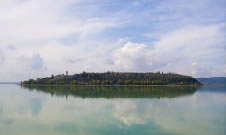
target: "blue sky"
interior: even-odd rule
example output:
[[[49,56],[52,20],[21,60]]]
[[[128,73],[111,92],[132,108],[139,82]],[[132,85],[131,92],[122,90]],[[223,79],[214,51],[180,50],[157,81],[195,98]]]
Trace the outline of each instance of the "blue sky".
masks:
[[[91,72],[103,72],[109,70],[114,71],[131,72],[154,72],[158,71],[179,73],[196,77],[225,76],[225,0],[122,0],[36,0],[0,0],[0,81],[16,81],[25,80],[29,78],[43,77],[55,74],[63,73],[67,70],[72,74],[84,71]]]

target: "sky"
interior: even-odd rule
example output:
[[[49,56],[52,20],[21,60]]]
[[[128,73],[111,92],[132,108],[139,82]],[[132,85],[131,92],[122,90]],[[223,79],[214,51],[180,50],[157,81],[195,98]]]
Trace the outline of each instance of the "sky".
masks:
[[[89,72],[104,72],[108,71],[123,72],[172,72],[197,77],[210,77],[225,76],[226,72],[225,57],[225,0],[121,0],[0,0],[0,81],[17,81],[26,80],[30,78],[38,78],[65,73],[67,71],[71,74],[79,73],[84,71]]]

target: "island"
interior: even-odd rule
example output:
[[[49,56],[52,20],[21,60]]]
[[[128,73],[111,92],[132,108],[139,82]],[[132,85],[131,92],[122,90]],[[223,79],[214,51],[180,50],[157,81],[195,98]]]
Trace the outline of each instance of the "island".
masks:
[[[190,76],[188,76],[172,73],[168,73],[158,72],[154,73],[150,72],[143,73],[133,72],[110,72],[110,71],[102,73],[91,73],[83,72],[78,74],[68,75],[68,73],[66,70],[66,74],[52,75],[49,77],[44,78],[30,79],[26,81],[22,81],[20,85],[28,85],[32,84],[43,85],[201,85],[201,83],[196,79]]]

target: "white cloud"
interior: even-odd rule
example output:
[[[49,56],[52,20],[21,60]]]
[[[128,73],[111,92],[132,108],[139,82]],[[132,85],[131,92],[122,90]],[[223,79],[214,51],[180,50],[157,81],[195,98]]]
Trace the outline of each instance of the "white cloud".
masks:
[[[112,66],[113,69],[127,71],[158,71],[173,72],[196,76],[196,77],[203,76],[222,76],[224,71],[224,43],[225,43],[223,31],[221,30],[225,27],[222,25],[208,25],[206,26],[193,26],[189,27],[181,28],[172,32],[167,33],[161,36],[160,40],[155,42],[152,47],[148,46],[148,45],[129,42],[122,47],[115,51],[114,58],[114,66]],[[215,59],[223,65],[221,66],[214,66],[215,62],[210,59]]]
[[[145,124],[146,122],[144,114],[143,117],[139,115],[139,113],[137,109],[137,104],[134,102],[125,100],[120,102],[116,102],[114,105],[114,114],[113,114],[115,118],[120,120],[121,121],[125,124],[129,126],[136,124]]]
[[[78,15],[73,16],[67,8],[72,5],[77,6],[75,5],[83,2],[79,0],[56,1],[50,0],[41,1],[37,0],[31,1],[25,1],[16,3],[15,1],[9,1],[11,2],[3,1],[0,3],[1,7],[5,7],[0,11],[0,30],[1,28],[0,37],[1,41],[9,42],[13,40],[13,42],[24,42],[38,40],[55,40],[58,38],[63,38],[72,35],[76,34],[83,39],[89,34],[96,34],[102,31],[107,28],[117,27],[124,24],[124,20],[120,20],[115,17],[97,17],[95,16],[87,18],[81,19],[83,15],[82,13]],[[120,18],[120,16],[117,17]]]
[[[224,26],[222,25],[208,25],[206,26],[196,26],[188,27],[177,30],[173,32],[168,33],[155,43],[154,44],[154,51],[152,56],[156,56],[163,61],[167,62],[169,66],[168,70],[170,69],[175,72],[179,72],[187,74],[191,74],[191,69],[192,63],[197,63],[196,66],[205,66],[211,69],[215,70],[219,68],[214,66],[215,62],[211,59],[215,59],[222,64],[224,63],[224,45],[225,41],[224,36],[224,30],[223,32]],[[217,76],[221,75],[222,71],[218,71],[218,73],[213,74],[208,70],[205,74],[197,73],[192,75],[199,76],[209,76],[213,75]]]
[[[213,7],[210,6],[211,1],[205,2],[188,1],[180,2],[180,5],[175,5],[177,0],[171,3],[165,2],[134,1],[129,3],[125,2],[117,1],[112,6],[112,1],[104,2],[100,1],[72,0],[31,0],[0,0],[0,65],[0,81],[17,81],[35,77],[41,77],[61,73],[67,70],[73,73],[85,71],[96,72],[101,72],[109,70],[120,71],[153,72],[157,71],[174,72],[197,76],[222,76],[224,51],[223,47],[225,42],[224,38],[224,22],[218,23],[222,19],[221,14],[214,18],[211,12],[210,17],[200,18],[201,15],[208,13],[210,8],[215,14],[223,8],[216,8],[218,4]],[[39,72],[34,72],[34,68],[32,69],[32,55],[39,54],[41,58],[36,57],[39,62]],[[202,12],[195,12],[202,8]],[[190,13],[189,18],[186,13]],[[196,62],[195,66],[191,64]],[[133,4],[135,6],[127,6]],[[199,23],[203,21],[207,23]],[[175,16],[172,14],[177,13]],[[189,11],[185,11],[184,8]],[[9,75],[8,77],[2,77]]]
[[[147,46],[143,44],[134,43],[130,42],[128,42],[122,47],[116,50],[113,55],[114,64],[112,68],[113,70],[124,71],[148,71],[147,67],[148,68],[149,68],[147,58]]]
[[[60,73],[67,69],[74,73],[94,68],[89,66],[100,58],[98,56],[104,49],[102,48],[110,48],[103,45],[108,43],[102,39],[94,42],[91,38],[99,35],[108,28],[115,28],[120,27],[126,23],[120,15],[115,13],[107,16],[97,16],[95,9],[100,5],[96,4],[90,7],[89,11],[84,10],[80,11],[79,8],[86,7],[85,3],[89,4],[89,1],[73,0],[67,0],[63,1],[59,0],[47,0],[43,1],[35,0],[30,1],[24,0],[25,1],[11,0],[2,0],[0,3],[1,12],[0,13],[0,48],[2,48],[0,54],[0,62],[6,61],[1,67],[1,76],[8,73],[11,73],[11,78],[0,78],[0,81],[6,81],[6,79],[13,81],[17,81],[33,77],[43,76],[43,75],[47,76],[53,73]],[[76,64],[72,62],[68,64],[68,58],[76,62],[79,58],[88,59],[88,61],[80,61]],[[30,75],[23,75],[23,70],[31,71]],[[103,67],[100,69],[105,69],[102,65],[104,64],[104,59],[100,65],[95,68]],[[35,74],[31,70],[42,70],[42,73],[37,72]],[[73,42],[68,45],[67,40],[73,40]],[[11,51],[5,47],[11,48]],[[18,67],[14,68],[16,64]],[[43,63],[45,60],[45,66]],[[22,73],[19,76],[18,73]],[[46,70],[48,67],[49,71]],[[38,55],[33,55],[37,53]],[[97,54],[97,56],[93,55]]]

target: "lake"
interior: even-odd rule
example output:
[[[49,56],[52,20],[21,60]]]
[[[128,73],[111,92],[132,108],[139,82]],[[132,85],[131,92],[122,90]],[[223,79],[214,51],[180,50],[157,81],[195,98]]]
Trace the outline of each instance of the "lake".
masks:
[[[212,86],[193,87],[189,86],[180,87],[152,86],[75,86],[26,86],[22,87],[18,85],[8,84],[0,84],[0,135],[88,135],[173,135],[225,135],[226,131],[226,86],[222,85]]]

